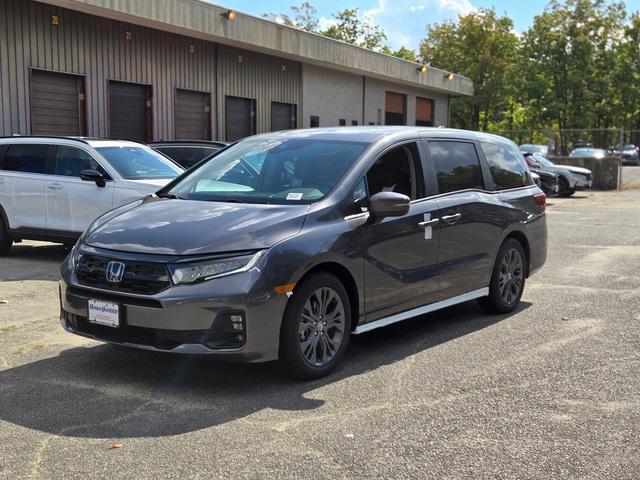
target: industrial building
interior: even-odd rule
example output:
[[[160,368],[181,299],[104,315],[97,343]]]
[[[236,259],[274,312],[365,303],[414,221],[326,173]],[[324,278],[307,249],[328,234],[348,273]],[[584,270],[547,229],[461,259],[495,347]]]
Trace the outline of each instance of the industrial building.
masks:
[[[128,139],[140,141],[180,139],[214,139],[231,141],[256,133],[301,127],[397,124],[436,126],[449,126],[449,98],[473,94],[472,81],[451,72],[417,64],[195,0],[0,0],[0,134],[79,135]]]

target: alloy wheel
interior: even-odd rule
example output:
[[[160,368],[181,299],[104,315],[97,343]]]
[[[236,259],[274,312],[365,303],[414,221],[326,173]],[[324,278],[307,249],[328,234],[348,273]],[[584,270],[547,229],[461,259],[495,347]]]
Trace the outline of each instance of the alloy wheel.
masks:
[[[338,293],[330,287],[321,287],[313,292],[306,301],[302,309],[299,321],[298,335],[299,341],[299,348],[305,359],[311,365],[319,367],[327,364],[335,357],[343,341],[345,330],[345,311],[343,303]]]
[[[505,254],[500,265],[498,287],[499,285],[500,294],[504,302],[509,305],[513,304],[519,297],[523,284],[524,275],[523,260],[519,251],[514,248],[510,248]]]

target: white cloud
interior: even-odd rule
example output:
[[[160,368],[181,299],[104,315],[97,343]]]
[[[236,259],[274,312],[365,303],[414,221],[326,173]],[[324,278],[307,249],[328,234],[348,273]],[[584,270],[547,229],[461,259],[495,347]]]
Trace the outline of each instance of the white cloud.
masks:
[[[364,11],[362,15],[381,26],[387,35],[387,42],[393,50],[403,46],[410,48],[417,48],[419,41],[425,36],[425,26],[446,19],[454,19],[459,15],[477,11],[471,0],[377,0],[377,4],[371,8]]]

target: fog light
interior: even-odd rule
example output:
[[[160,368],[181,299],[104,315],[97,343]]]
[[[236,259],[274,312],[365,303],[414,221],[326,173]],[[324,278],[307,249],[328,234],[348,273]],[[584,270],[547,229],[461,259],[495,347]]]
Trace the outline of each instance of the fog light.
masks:
[[[230,315],[230,319],[232,326],[233,329],[237,331],[242,331],[243,329],[243,319],[241,315]]]

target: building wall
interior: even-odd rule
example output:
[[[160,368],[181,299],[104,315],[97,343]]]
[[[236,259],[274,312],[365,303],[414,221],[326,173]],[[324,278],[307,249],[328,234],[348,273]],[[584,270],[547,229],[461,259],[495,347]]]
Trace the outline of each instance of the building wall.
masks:
[[[173,113],[175,88],[181,88],[213,92],[215,81],[214,44],[207,42],[101,18],[25,0],[1,0],[0,5],[0,134],[30,134],[29,71],[33,68],[84,75],[86,79],[87,134],[93,136],[109,136],[107,91],[108,79],[153,85],[153,139],[170,139],[174,137]],[[59,17],[59,26],[52,25],[50,17],[55,14]],[[131,40],[125,40],[125,32],[132,32]]]
[[[407,95],[407,125],[415,125],[415,120],[416,96],[433,99],[435,103],[434,106],[434,126],[448,126],[448,98],[447,94],[414,88],[375,79],[367,78],[365,89],[365,124],[372,122],[376,124],[380,121],[384,125],[385,111],[385,91],[390,91]]]
[[[305,64],[302,69],[303,95],[303,113],[302,124],[304,128],[310,127],[310,116],[319,116],[319,127],[332,126],[337,126],[340,119],[345,119],[348,126],[355,119],[361,126],[363,118],[363,76],[323,68],[311,65]]]
[[[300,128],[300,110],[299,106],[302,98],[301,75],[301,68],[299,63],[250,51],[218,45],[218,66],[217,70],[218,80],[217,110],[220,121],[218,125],[218,139],[225,139],[225,110],[224,96],[228,95],[256,99],[256,127],[257,133],[267,132],[271,131],[271,101],[295,104],[298,105],[297,121]]]

